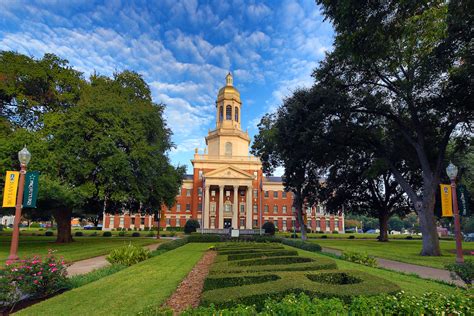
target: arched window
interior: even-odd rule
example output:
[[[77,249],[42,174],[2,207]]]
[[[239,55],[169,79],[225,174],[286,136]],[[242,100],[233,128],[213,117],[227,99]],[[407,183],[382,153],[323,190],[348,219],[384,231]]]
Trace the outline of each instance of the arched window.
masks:
[[[231,142],[227,142],[225,145],[225,155],[228,156],[232,156],[232,144]]]
[[[232,118],[232,109],[231,105],[227,105],[226,108],[226,120],[231,120]]]
[[[238,107],[235,107],[235,121],[238,122],[239,120],[239,111]]]
[[[223,106],[220,106],[219,113],[219,121],[220,123],[223,119]]]

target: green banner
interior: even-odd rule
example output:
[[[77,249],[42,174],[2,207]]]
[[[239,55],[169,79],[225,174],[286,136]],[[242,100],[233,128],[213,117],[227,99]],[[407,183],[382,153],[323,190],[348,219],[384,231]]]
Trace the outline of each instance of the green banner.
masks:
[[[39,172],[37,171],[29,171],[26,173],[25,180],[24,188],[23,203],[23,207],[26,208],[36,208],[36,204],[38,192],[38,188]]]
[[[470,216],[469,201],[469,193],[466,187],[466,186],[461,184],[457,186],[457,195],[459,214],[462,216]]]

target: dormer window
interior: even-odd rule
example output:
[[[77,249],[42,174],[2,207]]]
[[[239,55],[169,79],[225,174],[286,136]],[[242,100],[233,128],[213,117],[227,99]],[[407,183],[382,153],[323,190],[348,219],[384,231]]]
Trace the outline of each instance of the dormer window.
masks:
[[[226,120],[231,120],[232,118],[232,109],[231,105],[227,105],[226,108]]]

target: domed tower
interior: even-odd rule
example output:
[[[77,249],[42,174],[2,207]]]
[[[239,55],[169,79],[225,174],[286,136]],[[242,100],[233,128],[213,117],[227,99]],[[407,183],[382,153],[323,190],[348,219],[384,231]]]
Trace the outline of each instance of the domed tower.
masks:
[[[242,105],[239,91],[233,85],[233,78],[230,72],[226,77],[226,85],[219,90],[216,103],[216,130],[210,132],[206,138],[206,143],[208,146],[210,156],[225,156],[229,157],[242,156],[248,156],[250,140],[247,132],[242,131],[241,126],[241,107]]]

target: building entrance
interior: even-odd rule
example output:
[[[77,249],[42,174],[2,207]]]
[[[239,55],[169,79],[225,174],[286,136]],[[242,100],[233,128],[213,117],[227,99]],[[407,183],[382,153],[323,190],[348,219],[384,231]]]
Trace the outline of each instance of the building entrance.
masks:
[[[224,219],[224,227],[225,229],[228,228],[232,227],[232,219]]]

